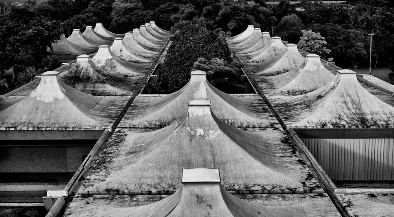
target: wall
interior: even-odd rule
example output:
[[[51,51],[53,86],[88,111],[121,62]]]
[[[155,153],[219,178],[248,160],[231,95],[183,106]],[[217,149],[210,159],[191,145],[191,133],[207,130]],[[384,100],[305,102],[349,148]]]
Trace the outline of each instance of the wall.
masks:
[[[376,129],[308,129],[304,128],[302,129],[294,129],[309,150],[335,184],[354,185],[359,185],[360,187],[366,184],[370,187],[394,187],[394,128]]]
[[[316,159],[332,180],[386,180],[384,181],[394,180],[394,138],[370,139],[314,139],[302,139],[305,144]]]
[[[79,167],[102,133],[102,131],[0,131],[0,183],[21,182],[67,182],[72,175]]]

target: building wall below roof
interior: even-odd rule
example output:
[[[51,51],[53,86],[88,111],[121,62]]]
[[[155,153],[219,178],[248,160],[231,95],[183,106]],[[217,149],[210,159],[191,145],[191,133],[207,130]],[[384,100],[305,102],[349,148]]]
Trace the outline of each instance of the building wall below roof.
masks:
[[[306,146],[310,151],[328,175],[335,183],[336,180],[341,182],[346,181],[350,183],[363,181],[373,183],[381,181],[383,183],[390,183],[394,184],[394,138],[361,138],[357,139],[331,138],[327,139],[317,138],[305,138],[302,139]]]
[[[86,157],[96,141],[91,141],[89,145],[85,143],[81,144],[70,142],[69,146],[64,145],[60,146],[52,145],[53,146],[44,145],[30,146],[32,145],[23,146],[23,140],[19,145],[13,146],[4,146],[0,147],[0,173],[36,173],[75,172],[83,161],[85,156]]]

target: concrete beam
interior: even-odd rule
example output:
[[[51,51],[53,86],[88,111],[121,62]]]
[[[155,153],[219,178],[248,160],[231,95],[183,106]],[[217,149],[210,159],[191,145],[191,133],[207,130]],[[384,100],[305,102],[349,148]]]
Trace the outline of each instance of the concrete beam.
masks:
[[[95,140],[99,139],[104,130],[16,130],[10,131],[4,130],[0,132],[0,141],[3,140]]]

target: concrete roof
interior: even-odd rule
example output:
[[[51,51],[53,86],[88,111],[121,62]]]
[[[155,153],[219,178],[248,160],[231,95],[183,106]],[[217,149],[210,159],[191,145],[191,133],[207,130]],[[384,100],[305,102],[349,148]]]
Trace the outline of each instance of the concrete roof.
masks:
[[[156,51],[152,51],[147,49],[141,45],[136,41],[134,36],[133,33],[126,33],[124,39],[123,37],[123,42],[124,46],[128,49],[128,51],[142,58],[150,59],[154,59],[158,54],[158,52]]]
[[[259,28],[255,28],[254,32],[250,36],[240,43],[237,44],[232,46],[233,45],[228,45],[235,51],[241,51],[246,50],[249,48],[250,48],[256,44],[262,37],[261,29]]]
[[[129,51],[126,47],[124,43],[122,38],[115,38],[115,39],[110,47],[110,51],[115,55],[124,60],[141,64],[148,63],[152,63],[152,60],[137,55]]]
[[[67,216],[132,216],[144,217],[153,216],[157,217],[174,216],[180,217],[185,215],[190,216],[216,216],[237,217],[278,216],[305,216],[305,211],[283,207],[262,206],[258,207],[242,200],[228,193],[220,184],[220,179],[218,169],[210,169],[201,168],[197,169],[184,169],[182,183],[174,194],[160,201],[143,206],[135,207],[115,207],[106,205],[95,208],[99,209],[92,213],[92,205],[81,207],[77,210],[73,209],[68,212]]]
[[[89,39],[82,35],[79,29],[74,29],[72,33],[67,39],[70,42],[76,45],[86,53],[91,53],[95,51],[98,47],[100,45],[95,44],[95,42]]]
[[[192,71],[190,80],[188,84],[180,90],[172,94],[163,96],[140,107],[137,105],[131,109],[128,113],[133,114],[133,118],[131,120],[126,117],[125,121],[129,126],[142,127],[150,127],[165,126],[171,123],[187,116],[188,105],[189,101],[193,99],[206,98],[210,99],[212,103],[212,111],[218,118],[229,124],[239,127],[263,127],[272,126],[266,116],[260,117],[253,111],[252,106],[253,102],[243,100],[222,92],[211,85],[207,81],[205,72],[201,71]]]
[[[356,73],[350,70],[339,70],[335,80],[328,86],[324,87],[324,92],[321,98],[316,102],[307,118],[295,124],[299,126],[316,126],[321,127],[326,125],[331,126],[340,125],[357,126],[361,125],[388,126],[394,127],[394,108],[375,97],[360,85],[356,77]]]
[[[142,36],[150,42],[151,42],[155,44],[164,45],[168,39],[169,38],[158,38],[154,35],[150,33],[152,32],[147,31],[146,27],[145,25],[141,25],[139,29]]]
[[[171,37],[169,36],[171,36],[170,32],[162,29],[158,26],[156,25],[155,21],[150,21],[150,22],[152,29],[153,29],[159,33],[165,36]]]
[[[147,65],[144,72],[143,69],[137,69],[142,72],[137,72],[132,68],[122,62],[119,63],[117,59],[111,59],[104,61],[105,65],[97,66],[91,58],[87,55],[81,55],[77,57],[77,61],[64,68],[62,71],[61,79],[75,88],[83,92],[94,95],[111,96],[132,95],[132,94],[138,83],[145,75],[149,68]]]
[[[113,33],[109,31],[106,29],[105,28],[102,23],[96,23],[94,30],[96,33],[102,36],[110,38],[121,37],[125,36],[123,34],[119,34]]]
[[[137,43],[141,45],[144,48],[148,50],[158,52],[161,50],[162,46],[161,44],[148,40],[143,34],[142,36],[140,29],[136,28],[137,29],[133,29],[133,37]]]
[[[62,82],[58,76],[58,72],[50,71],[38,76],[41,80],[37,87],[27,96],[24,97],[14,104],[5,109],[0,112],[0,118],[1,128],[24,129],[66,129],[70,128],[75,129],[101,129],[105,127],[102,124],[109,121],[104,117],[100,117],[91,111],[100,103],[100,99],[83,93],[71,88]]]
[[[302,58],[299,52],[286,52],[283,54],[282,48],[285,47],[279,38],[274,37],[271,45],[253,53],[252,55],[248,54],[237,53],[242,61],[246,64],[245,68],[255,80],[268,97],[283,119],[294,126],[332,127],[335,126],[355,126],[359,127],[378,126],[385,127],[392,126],[394,117],[392,110],[394,105],[386,93],[378,94],[370,88],[364,89],[365,85],[360,85],[356,77],[356,73],[351,74],[342,72],[334,79],[335,68],[330,67],[326,68],[329,64],[321,62],[319,56],[312,54],[307,55],[307,60],[305,64],[302,64]],[[289,50],[296,47],[293,45],[289,45]],[[381,98],[391,105],[381,102]],[[300,61],[296,64],[288,64],[295,61]],[[288,94],[297,96],[283,96]],[[375,92],[375,95],[370,93]]]
[[[112,43],[113,39],[114,38],[108,37],[106,37],[99,34],[94,31],[92,26],[86,26],[86,28],[82,35],[93,43],[98,46],[101,45],[108,44]]]
[[[252,46],[246,49],[241,50],[237,51],[237,54],[241,56],[246,56],[244,55],[249,54],[250,56],[254,56],[254,53],[257,53],[262,49],[270,45],[272,40],[269,34],[269,32],[262,32],[262,37]]]
[[[145,27],[148,32],[153,36],[158,39],[163,40],[169,40],[170,36],[167,34],[160,33],[160,32],[156,30],[158,29],[153,28],[151,23],[145,23]]]
[[[228,38],[227,41],[230,46],[234,46],[239,43],[241,43],[246,39],[252,35],[254,33],[255,29],[253,25],[248,25],[248,26],[245,31],[235,36],[231,37]]]
[[[258,81],[260,75],[263,76],[271,76],[280,74],[296,69],[300,68],[305,62],[305,58],[300,54],[297,48],[297,45],[293,44],[289,44],[288,43],[286,52],[276,61],[267,66],[267,68],[260,72],[255,73],[255,77]]]
[[[258,69],[263,68],[261,65],[262,63],[265,69],[270,63],[283,55],[287,50],[287,48],[283,43],[280,37],[273,37],[270,45],[262,49],[260,53],[256,54],[255,56],[251,56],[248,54],[245,56],[248,58],[244,58],[246,62],[256,67],[259,66]],[[253,70],[258,73],[260,71],[258,70]]]
[[[85,50],[77,45],[71,42],[62,34],[59,40],[58,40],[52,44],[53,53],[56,54],[77,55],[79,55],[85,53]]]
[[[256,132],[247,132],[228,125],[219,120],[212,114],[209,101],[205,99],[190,100],[187,117],[167,127],[154,131],[142,133],[130,132],[117,150],[115,159],[104,166],[112,170],[104,172],[99,168],[91,173],[92,180],[88,177],[81,191],[97,191],[102,192],[106,189],[115,189],[120,191],[165,190],[178,186],[184,168],[216,168],[220,170],[222,181],[230,190],[240,183],[247,188],[256,185],[261,186],[270,185],[281,186],[281,188],[305,188],[302,183],[308,178],[308,169],[297,162],[298,157],[288,153],[289,146],[281,141],[282,134],[279,130],[267,129]]]

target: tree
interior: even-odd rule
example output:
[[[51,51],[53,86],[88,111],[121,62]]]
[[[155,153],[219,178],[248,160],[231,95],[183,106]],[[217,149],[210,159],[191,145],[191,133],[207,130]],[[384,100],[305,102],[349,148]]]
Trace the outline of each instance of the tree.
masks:
[[[368,41],[367,32],[357,29],[349,29],[337,24],[329,24],[319,25],[317,24],[312,26],[312,30],[320,33],[324,37],[327,42],[327,48],[331,50],[330,56],[333,57],[336,64],[341,67],[354,67],[367,60],[367,54],[366,50],[369,46]]]
[[[167,93],[171,93],[181,88],[189,81],[191,69],[198,58],[204,58],[209,60],[213,58],[218,58],[230,62],[232,61],[231,57],[231,53],[224,39],[223,33],[216,31],[210,31],[201,24],[190,22],[192,21],[181,21],[174,26],[172,31],[177,33],[172,39],[173,42],[168,52],[163,67],[159,70],[160,76],[159,81],[161,85],[161,89]]]
[[[306,30],[302,30],[302,36],[298,44],[298,48],[307,51],[307,52],[316,54],[325,57],[327,57],[330,52],[332,52],[326,47],[327,45],[327,41],[326,43],[325,38],[320,35],[320,33],[316,33],[311,30],[307,31]]]
[[[72,30],[77,28],[82,29],[88,25],[93,26],[98,22],[102,23],[105,26],[109,26],[111,23],[111,19],[112,5],[114,2],[114,0],[93,0],[89,5],[89,7],[84,10],[79,14],[71,17],[62,23],[61,27],[64,33],[67,35],[71,34]]]
[[[279,36],[281,36],[282,40],[297,44],[299,40],[302,35],[301,30],[305,28],[305,27],[300,17],[299,18],[296,14],[292,14],[290,15],[284,16],[279,23],[276,28],[276,31]]]
[[[218,58],[213,58],[210,60],[203,58],[198,58],[198,60],[194,63],[193,68],[195,70],[201,70],[207,72],[207,78],[211,84],[220,90],[227,93],[245,93],[245,88],[244,83],[241,79],[241,75],[243,74],[239,68],[237,64],[228,62]]]
[[[283,18],[283,17],[295,12],[294,7],[290,4],[288,0],[281,0],[278,5],[274,8],[274,13],[277,19],[280,20]]]
[[[50,21],[36,13],[23,8],[13,8],[10,13],[0,19],[0,70],[3,71],[13,68],[14,76],[12,84],[15,84],[20,73],[26,72],[27,68],[34,68],[39,69],[47,67],[48,59],[48,48],[50,48],[52,43],[58,38],[60,34],[58,30],[59,23],[56,21]]]
[[[145,11],[142,6],[142,4],[138,4],[134,3],[135,4],[126,3],[128,4],[120,3],[116,3],[113,7],[112,15],[113,19],[109,28],[112,32],[123,33],[131,31],[135,28],[137,28],[142,24],[149,22],[152,15],[152,11]]]
[[[351,17],[350,13],[351,7],[345,4],[326,4],[319,1],[303,1],[302,6],[305,10],[303,12],[299,12],[298,14],[304,22],[306,24],[312,24],[316,23],[321,24],[329,23],[340,24],[351,24]]]
[[[168,2],[170,3],[163,4],[156,8],[152,16],[152,20],[156,20],[154,21],[162,28],[168,30],[175,24],[175,21],[174,16],[176,16],[179,12],[181,8],[181,4],[176,4],[172,2]]]

